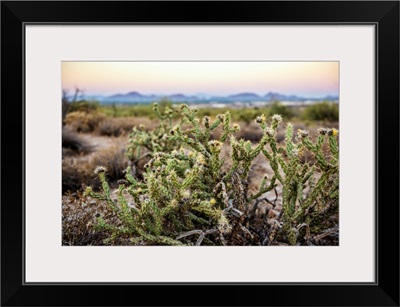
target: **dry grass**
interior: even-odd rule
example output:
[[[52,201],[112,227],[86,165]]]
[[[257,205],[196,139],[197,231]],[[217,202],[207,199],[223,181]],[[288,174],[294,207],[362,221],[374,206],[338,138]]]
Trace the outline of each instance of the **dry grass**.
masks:
[[[129,133],[132,129],[133,127],[138,125],[138,120],[134,118],[106,118],[106,119],[100,122],[96,130],[96,134],[103,136],[120,136]]]
[[[125,149],[120,139],[117,139],[114,144],[109,147],[98,152],[93,158],[90,163],[93,170],[98,166],[103,166],[107,168],[107,173],[110,181],[116,181],[124,177],[123,171],[127,168],[127,159],[125,155]]]
[[[68,130],[73,132],[88,133],[94,133],[95,135],[116,137],[129,134],[133,127],[136,127],[142,124],[148,129],[156,128],[157,122],[146,117],[104,117],[104,115],[99,115],[77,111],[68,114],[65,121]]]
[[[68,127],[63,127],[62,132],[62,141],[63,157],[67,156],[80,154],[81,155],[87,154],[93,151],[93,146],[84,138]]]
[[[80,162],[77,158],[69,158],[67,159],[63,159],[62,164],[62,189],[63,193],[69,191],[71,192],[80,190],[84,188],[84,186],[89,185],[98,188],[100,183],[98,179],[94,175],[91,163]]]
[[[76,191],[90,185],[95,189],[99,188],[100,181],[95,177],[94,171],[97,166],[105,166],[108,170],[109,177],[111,184],[124,177],[123,172],[129,164],[125,155],[125,148],[126,138],[121,137],[119,138],[92,138],[85,135],[80,137],[88,143],[92,142],[93,151],[90,155],[82,156],[63,156],[62,167],[62,187],[63,193],[67,191]]]
[[[96,218],[100,216],[111,224],[118,226],[118,220],[114,212],[112,212],[105,202],[92,199],[89,197],[83,197],[81,193],[78,191],[73,193],[69,192],[62,197],[62,245],[76,246],[99,245],[104,245],[102,241],[110,235],[106,232],[95,228]],[[120,239],[119,245],[126,245],[130,242]]]
[[[93,132],[98,126],[105,118],[105,116],[101,114],[93,113],[95,112],[89,113],[82,111],[75,111],[67,114],[65,120],[65,124],[72,130],[76,132],[81,132],[86,133]]]

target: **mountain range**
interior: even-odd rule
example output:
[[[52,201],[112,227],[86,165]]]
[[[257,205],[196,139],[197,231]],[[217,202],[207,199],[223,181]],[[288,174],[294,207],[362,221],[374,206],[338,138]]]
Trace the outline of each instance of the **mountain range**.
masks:
[[[117,94],[109,96],[93,95],[95,96],[87,96],[84,98],[91,100],[96,100],[104,104],[119,103],[131,103],[135,104],[144,103],[149,103],[165,99],[175,102],[196,103],[210,103],[219,102],[223,103],[242,102],[256,102],[263,101],[267,102],[280,101],[291,101],[295,102],[314,101],[321,101],[325,100],[330,101],[338,101],[338,96],[329,95],[321,98],[305,97],[294,95],[286,95],[275,92],[269,92],[264,95],[259,95],[249,92],[244,92],[236,94],[224,96],[216,96],[204,94],[194,95],[185,95],[180,93],[169,95],[153,95],[155,94],[145,95],[135,91],[124,94]]]

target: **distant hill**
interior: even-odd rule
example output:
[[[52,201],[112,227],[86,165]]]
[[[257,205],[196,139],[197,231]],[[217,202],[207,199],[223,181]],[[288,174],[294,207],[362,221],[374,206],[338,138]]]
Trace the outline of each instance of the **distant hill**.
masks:
[[[323,98],[303,97],[295,95],[286,95],[275,92],[269,92],[263,96],[260,96],[254,93],[249,92],[245,92],[224,96],[214,96],[205,94],[193,95],[190,96],[179,93],[168,95],[156,95],[152,94],[148,95],[142,94],[136,91],[134,91],[124,94],[117,94],[109,96],[99,96],[101,95],[86,96],[85,98],[89,100],[96,100],[103,104],[120,103],[130,103],[134,104],[149,103],[162,100],[163,99],[169,100],[174,102],[197,103],[209,103],[222,102],[226,103],[241,102],[262,102],[285,101],[297,102],[314,101],[321,101],[325,100],[330,101],[338,101],[338,96],[329,95]]]
[[[242,101],[256,101],[261,99],[261,97],[256,94],[252,93],[238,93],[240,94],[231,95],[227,97],[229,100]]]
[[[264,97],[266,100],[271,101],[301,101],[312,100],[316,100],[316,98],[301,97],[294,95],[285,95],[278,93],[272,92],[268,92]],[[321,100],[321,98],[318,98],[318,100]]]

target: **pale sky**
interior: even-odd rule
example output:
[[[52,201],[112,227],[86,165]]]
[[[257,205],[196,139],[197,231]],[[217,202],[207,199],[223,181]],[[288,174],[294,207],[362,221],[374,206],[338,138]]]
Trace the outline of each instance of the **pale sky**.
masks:
[[[264,95],[270,91],[286,94],[291,94],[309,97],[322,97],[328,95],[339,95],[339,62],[62,62],[62,88],[72,91],[76,86],[84,90],[86,95],[105,95],[122,94],[134,91],[144,94],[161,94],[166,95],[180,93],[188,95],[192,95],[200,93],[214,95],[227,95],[248,92]]]

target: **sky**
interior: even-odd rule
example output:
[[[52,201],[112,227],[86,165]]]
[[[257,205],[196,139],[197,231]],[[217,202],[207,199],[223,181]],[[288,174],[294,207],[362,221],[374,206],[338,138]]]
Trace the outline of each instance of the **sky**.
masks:
[[[212,95],[228,95],[246,92],[250,92],[260,95],[264,95],[270,91],[288,95],[292,94],[307,97],[324,97],[328,95],[339,95],[339,62],[217,62],[200,62],[62,62],[62,89],[73,92],[76,87],[84,90],[85,95],[104,95],[123,94],[134,91],[144,94],[166,95],[179,93],[187,95],[205,94]]]

